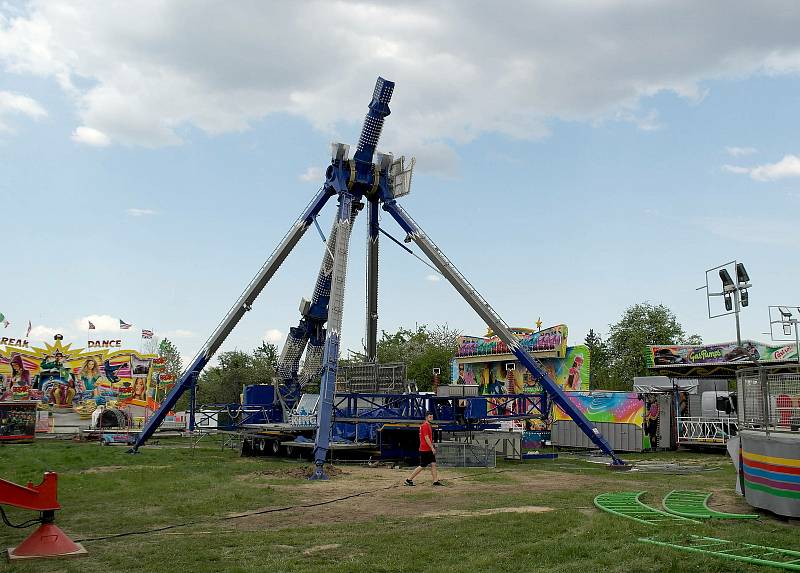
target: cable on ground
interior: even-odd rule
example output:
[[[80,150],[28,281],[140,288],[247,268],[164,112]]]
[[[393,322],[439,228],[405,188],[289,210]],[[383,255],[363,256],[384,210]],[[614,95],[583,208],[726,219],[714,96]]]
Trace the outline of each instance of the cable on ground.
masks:
[[[355,493],[340,497],[318,502],[271,508],[228,516],[207,518],[143,530],[139,530],[88,538],[76,539],[75,543],[83,543],[113,539],[130,536],[156,533],[173,529],[217,521],[220,522],[261,515],[322,506],[399,487],[398,482],[387,486]],[[448,481],[454,481],[488,473],[502,473],[512,470],[493,470],[447,478]]]

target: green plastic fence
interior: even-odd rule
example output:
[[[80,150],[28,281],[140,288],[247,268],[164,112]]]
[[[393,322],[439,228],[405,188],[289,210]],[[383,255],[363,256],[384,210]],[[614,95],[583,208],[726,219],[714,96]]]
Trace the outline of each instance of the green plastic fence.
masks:
[[[770,566],[795,571],[800,571],[800,552],[786,549],[776,548],[695,535],[691,535],[681,540],[661,540],[654,537],[644,538],[639,538],[640,542],[648,543],[673,548],[681,551],[694,552],[715,556],[720,558],[741,561],[754,564]]]
[[[708,507],[707,503],[712,494],[710,493],[694,491],[673,490],[663,499],[662,504],[665,510],[672,514],[692,519],[756,519],[760,516],[757,514],[739,514],[720,512],[712,509]]]
[[[668,513],[651,507],[641,502],[640,498],[645,492],[620,492],[600,494],[594,498],[594,504],[602,510],[610,513],[649,525],[678,524],[695,524],[700,523],[692,519]]]

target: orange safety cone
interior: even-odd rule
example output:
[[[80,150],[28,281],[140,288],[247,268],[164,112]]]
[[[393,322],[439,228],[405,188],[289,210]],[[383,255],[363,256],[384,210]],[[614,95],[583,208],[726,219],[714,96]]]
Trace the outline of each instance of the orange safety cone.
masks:
[[[41,558],[48,558],[78,556],[87,554],[86,549],[80,544],[73,541],[57,526],[52,521],[52,512],[43,512],[43,524],[27,538],[15,548],[8,548],[8,560],[15,560]]]

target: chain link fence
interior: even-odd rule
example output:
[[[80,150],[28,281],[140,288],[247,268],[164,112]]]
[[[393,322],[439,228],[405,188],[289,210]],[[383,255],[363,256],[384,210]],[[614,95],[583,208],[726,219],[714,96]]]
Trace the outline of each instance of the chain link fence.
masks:
[[[494,446],[454,442],[444,442],[436,444],[436,460],[438,465],[442,467],[457,468],[492,468],[496,467],[496,456]]]
[[[753,429],[771,432],[800,432],[800,368],[794,372],[787,372],[785,367],[758,367],[737,372],[739,422],[742,429]]]

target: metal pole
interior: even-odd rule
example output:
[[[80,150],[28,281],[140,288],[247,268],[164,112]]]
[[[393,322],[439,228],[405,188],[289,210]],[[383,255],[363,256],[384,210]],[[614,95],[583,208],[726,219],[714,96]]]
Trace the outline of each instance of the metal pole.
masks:
[[[366,307],[366,348],[367,362],[373,363],[377,362],[377,337],[378,315],[378,283],[379,249],[379,225],[378,221],[379,209],[378,197],[369,199],[369,212],[367,250],[367,278]]]
[[[195,422],[196,400],[197,380],[197,376],[193,373],[190,388],[190,401],[189,424],[189,431],[194,433],[195,429]]]
[[[800,333],[798,330],[798,320],[794,320],[794,325],[796,345],[795,350],[797,356],[796,356],[798,364],[800,364]]]
[[[740,312],[740,295],[739,290],[737,287],[734,291],[734,298],[735,310],[734,308],[736,323],[737,340],[737,344],[740,348],[742,343],[741,339],[740,322],[739,316]]]

